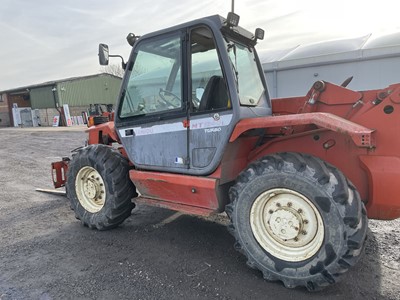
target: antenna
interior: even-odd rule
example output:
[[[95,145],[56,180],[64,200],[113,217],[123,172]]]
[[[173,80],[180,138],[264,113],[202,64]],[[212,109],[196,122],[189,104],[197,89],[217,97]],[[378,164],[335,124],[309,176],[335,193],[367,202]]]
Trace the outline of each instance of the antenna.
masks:
[[[231,12],[234,12],[234,0],[232,0],[231,3]]]

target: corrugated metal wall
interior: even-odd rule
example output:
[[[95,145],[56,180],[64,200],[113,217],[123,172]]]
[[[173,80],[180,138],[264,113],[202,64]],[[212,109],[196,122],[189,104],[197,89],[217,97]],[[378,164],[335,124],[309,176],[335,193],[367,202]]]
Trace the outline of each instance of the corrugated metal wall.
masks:
[[[268,85],[270,96],[273,98],[281,97],[302,96],[306,94],[316,80],[325,80],[339,85],[348,77],[353,76],[353,80],[348,86],[349,89],[356,90],[364,90],[384,88],[393,83],[399,82],[398,70],[400,69],[400,56],[360,61],[351,61],[339,63],[305,66],[280,70],[274,70],[267,64],[263,65]]]
[[[52,90],[52,86],[44,86],[46,87],[33,88],[30,90],[30,94],[31,104],[32,109],[54,108],[55,107],[54,98]]]
[[[347,77],[353,76],[352,82],[348,85],[349,89],[356,90],[379,89],[399,81],[400,57],[400,32],[383,35],[368,35],[350,39],[327,41],[306,45],[300,45],[292,49],[264,51],[262,56],[264,56],[263,67],[266,76],[271,97],[285,97],[305,95],[316,80],[326,80],[340,85]]]
[[[119,91],[121,83],[121,79],[107,74],[102,74],[94,77],[71,80],[72,81],[59,82],[57,85],[57,91],[60,106],[67,103],[70,107],[75,106],[81,106],[98,103],[101,104],[115,104]]]

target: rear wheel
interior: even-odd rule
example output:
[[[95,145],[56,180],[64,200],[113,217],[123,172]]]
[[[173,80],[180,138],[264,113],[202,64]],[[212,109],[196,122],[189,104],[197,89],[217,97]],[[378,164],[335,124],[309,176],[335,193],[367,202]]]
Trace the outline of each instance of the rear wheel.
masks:
[[[110,146],[100,145],[91,145],[81,149],[74,155],[72,160],[69,165],[66,185],[67,195],[70,200],[71,207],[75,212],[76,218],[82,221],[84,225],[101,230],[104,230],[116,227],[129,217],[134,206],[131,200],[136,194],[133,183],[130,181],[128,173],[129,168],[128,161],[117,151]]]
[[[364,206],[355,188],[339,170],[315,157],[296,153],[283,153],[275,155],[267,156],[253,163],[239,176],[237,181],[230,191],[231,204],[226,207],[227,212],[231,219],[230,230],[237,240],[234,247],[247,256],[249,266],[261,270],[266,280],[281,280],[286,287],[292,288],[303,285],[309,290],[317,290],[337,281],[339,275],[357,262],[361,254],[366,236],[367,220]]]

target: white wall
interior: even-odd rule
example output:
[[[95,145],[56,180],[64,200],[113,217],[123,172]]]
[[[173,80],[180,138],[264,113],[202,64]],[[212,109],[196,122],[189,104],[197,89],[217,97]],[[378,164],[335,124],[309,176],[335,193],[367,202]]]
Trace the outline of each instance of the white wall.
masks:
[[[384,88],[391,84],[400,82],[400,54],[388,57],[365,60],[355,60],[346,62],[330,63],[324,63],[321,65],[295,66],[282,69],[277,68],[275,63],[262,64],[266,75],[269,91],[271,98],[297,96],[302,96],[306,94],[314,82],[318,80],[328,81],[336,84],[340,84],[350,76],[354,76],[353,80],[348,86],[349,89],[356,90],[364,90]]]

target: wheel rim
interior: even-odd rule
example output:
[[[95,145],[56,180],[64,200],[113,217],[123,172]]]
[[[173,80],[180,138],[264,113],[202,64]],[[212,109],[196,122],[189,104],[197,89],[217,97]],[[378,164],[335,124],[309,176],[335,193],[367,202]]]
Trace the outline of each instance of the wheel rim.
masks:
[[[98,172],[93,167],[85,166],[79,170],[76,178],[75,185],[76,193],[79,201],[83,208],[88,211],[92,213],[96,213],[102,209],[105,203],[106,194],[104,182],[102,178]]]
[[[311,257],[320,249],[324,239],[324,227],[321,215],[313,203],[303,195],[290,189],[275,188],[267,191],[258,196],[251,208],[250,215],[250,224],[255,238],[262,248],[271,254],[280,259],[293,262],[302,261]]]

